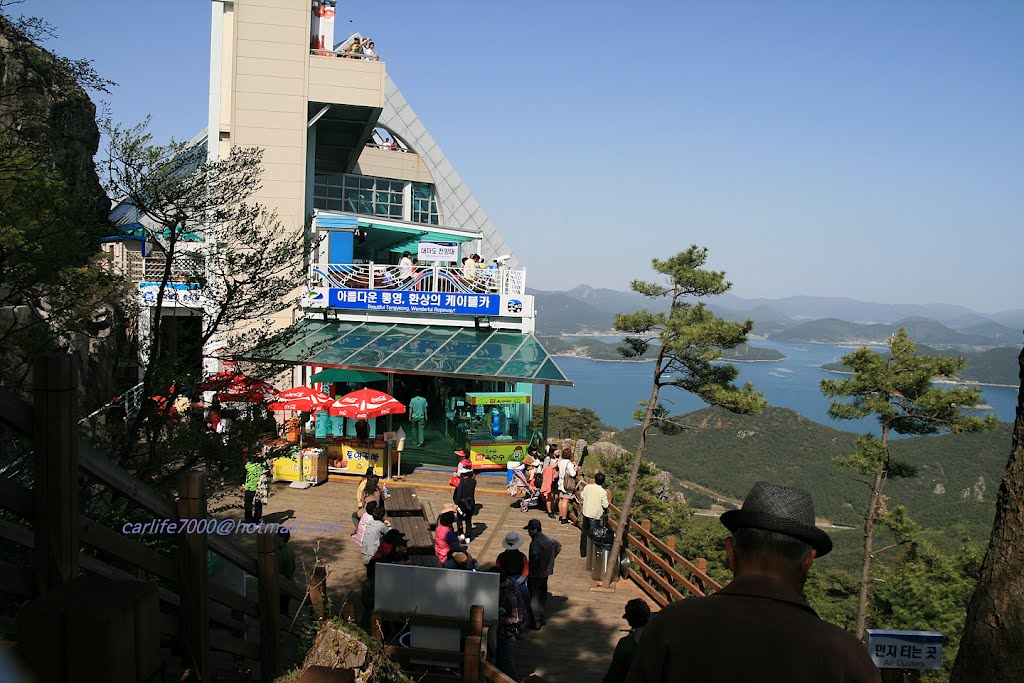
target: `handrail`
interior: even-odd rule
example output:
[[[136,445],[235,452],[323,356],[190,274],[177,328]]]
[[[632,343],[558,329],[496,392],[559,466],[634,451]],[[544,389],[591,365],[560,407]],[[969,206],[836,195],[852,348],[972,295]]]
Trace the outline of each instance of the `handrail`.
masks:
[[[624,551],[632,563],[629,578],[641,588],[661,606],[683,599],[689,595],[701,597],[712,591],[719,591],[722,585],[706,574],[703,568],[681,556],[674,548],[675,538],[670,538],[668,544],[649,531],[650,520],[639,523],[634,519],[630,519],[629,531],[624,540]],[[613,515],[620,518],[621,512],[615,505],[609,505],[609,525],[613,530],[619,525]],[[581,514],[578,502],[571,507],[571,516],[577,520]],[[683,575],[674,565],[681,565],[690,576]]]
[[[0,538],[40,553],[45,549],[44,564],[59,552],[67,552],[74,562],[63,583],[84,572],[116,579],[138,580],[136,569],[158,581],[159,600],[180,607],[177,619],[184,634],[199,634],[190,651],[204,653],[214,648],[261,661],[266,671],[275,670],[281,624],[277,621],[277,591],[303,601],[307,593],[292,581],[277,575],[276,538],[264,534],[259,537],[260,558],[250,557],[243,549],[216,535],[190,534],[183,538],[177,557],[162,553],[85,516],[74,507],[74,498],[53,516],[70,521],[75,530],[61,538],[40,522],[34,498],[53,491],[28,489],[12,479],[0,477],[0,508],[13,513],[25,521],[20,523],[0,518]],[[54,391],[64,397],[54,409],[49,402],[34,406],[9,391],[0,389],[0,420],[13,431],[35,442],[34,458],[57,458],[57,453],[46,447],[36,422],[51,425],[50,417],[59,418],[76,442],[78,472],[89,475],[132,500],[157,518],[176,520],[183,517],[202,519],[207,517],[205,478],[197,472],[186,475],[178,504],[156,492],[75,434],[75,381]],[[261,594],[258,602],[231,588],[206,580],[207,547],[258,580]],[[234,619],[194,608],[197,594],[204,606],[206,598],[260,621],[260,643],[247,642],[234,634],[244,635],[246,628]],[[76,376],[74,363],[62,358],[44,357],[37,362],[36,392],[54,383],[54,378]],[[35,577],[9,564],[0,563],[0,573],[9,589],[28,599],[38,595]],[[204,671],[209,667],[205,655],[197,655],[193,665]],[[158,628],[173,635],[179,629],[164,619]],[[207,624],[215,622],[228,631],[209,631]],[[78,551],[82,545],[100,552],[100,556]],[[70,459],[57,459],[66,469]]]
[[[420,265],[413,267],[389,264],[368,263],[360,264],[318,263],[311,264],[308,275],[309,287],[323,287],[352,290],[370,289],[451,294],[499,294],[511,296],[523,296],[526,292],[526,269],[492,268],[481,268],[468,275],[458,266]]]
[[[711,586],[715,592],[723,586],[710,577],[701,569],[682,556],[667,544],[658,538],[642,525],[631,519],[631,531],[636,531],[646,540],[654,544],[659,550],[667,555],[676,563],[681,565],[689,572],[694,575],[707,586]],[[620,509],[610,504],[609,509],[621,516]]]

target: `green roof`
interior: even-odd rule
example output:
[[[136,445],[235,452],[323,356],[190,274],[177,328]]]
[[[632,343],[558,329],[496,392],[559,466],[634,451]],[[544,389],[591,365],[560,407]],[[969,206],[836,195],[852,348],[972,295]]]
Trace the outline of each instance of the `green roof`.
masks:
[[[354,322],[331,322],[306,319],[297,322],[276,339],[243,356],[244,360],[435,376],[459,377],[527,383],[571,386],[572,382],[565,376],[535,336],[511,330],[464,328],[427,325]]]

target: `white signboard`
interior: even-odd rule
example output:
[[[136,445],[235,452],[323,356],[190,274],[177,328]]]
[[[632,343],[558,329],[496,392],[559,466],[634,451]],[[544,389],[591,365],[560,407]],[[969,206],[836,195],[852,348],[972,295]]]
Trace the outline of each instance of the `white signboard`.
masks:
[[[868,629],[867,645],[869,654],[877,667],[893,669],[940,669],[942,661],[944,636],[935,632],[887,630]]]
[[[189,307],[198,308],[202,306],[203,302],[202,290],[196,284],[176,283],[167,283],[164,292],[162,306],[167,307]],[[139,287],[142,306],[156,306],[160,283],[140,282]]]
[[[458,261],[458,255],[459,251],[458,244],[453,242],[421,242],[418,243],[418,260],[421,262],[449,262],[453,263]]]

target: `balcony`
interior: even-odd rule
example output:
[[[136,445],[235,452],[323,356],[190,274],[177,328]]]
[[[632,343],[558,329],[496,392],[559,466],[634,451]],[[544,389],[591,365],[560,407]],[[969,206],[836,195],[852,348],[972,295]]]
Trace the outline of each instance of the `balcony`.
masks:
[[[163,277],[167,256],[163,253],[157,253],[144,256],[138,251],[122,249],[104,250],[108,257],[108,262],[113,270],[135,283],[148,282],[160,282]],[[200,256],[177,254],[172,263],[169,282],[176,283],[194,282],[196,278],[203,276],[204,272],[203,260]]]
[[[495,294],[507,296],[524,296],[526,292],[526,269],[490,268],[478,270],[475,277],[467,278],[460,267],[440,266],[416,267],[410,272],[398,265],[366,263],[362,264],[340,264],[318,263],[310,266],[308,282],[310,289],[385,290],[451,294]]]

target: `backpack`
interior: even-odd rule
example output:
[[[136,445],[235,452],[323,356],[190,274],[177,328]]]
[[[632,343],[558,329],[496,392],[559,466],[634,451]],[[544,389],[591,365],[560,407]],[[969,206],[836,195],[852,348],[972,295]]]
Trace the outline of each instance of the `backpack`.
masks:
[[[575,494],[579,483],[578,476],[570,475],[567,467],[562,480],[562,487],[566,494]],[[577,469],[577,475],[580,473]]]

